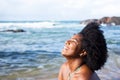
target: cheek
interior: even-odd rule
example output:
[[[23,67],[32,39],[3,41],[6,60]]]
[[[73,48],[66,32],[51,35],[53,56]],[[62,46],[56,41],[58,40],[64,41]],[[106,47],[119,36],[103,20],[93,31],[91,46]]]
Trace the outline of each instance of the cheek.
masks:
[[[68,49],[69,54],[75,54],[77,50],[77,47],[75,46],[71,46],[73,47],[70,47],[69,51]]]
[[[70,45],[70,50],[75,51],[76,51],[77,47],[76,45]]]
[[[70,48],[72,49],[70,51],[74,54],[79,54],[80,52],[80,46],[75,46]]]

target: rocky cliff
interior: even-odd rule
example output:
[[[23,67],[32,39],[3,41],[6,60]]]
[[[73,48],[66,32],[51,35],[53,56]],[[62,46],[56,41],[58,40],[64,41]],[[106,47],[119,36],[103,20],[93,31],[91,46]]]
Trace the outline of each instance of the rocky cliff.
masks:
[[[119,17],[113,16],[115,17],[105,17],[98,19],[90,19],[81,21],[81,24],[85,24],[85,25],[91,22],[96,22],[102,25],[103,24],[107,25],[106,26],[110,25],[114,26],[112,25],[120,25],[120,17]]]

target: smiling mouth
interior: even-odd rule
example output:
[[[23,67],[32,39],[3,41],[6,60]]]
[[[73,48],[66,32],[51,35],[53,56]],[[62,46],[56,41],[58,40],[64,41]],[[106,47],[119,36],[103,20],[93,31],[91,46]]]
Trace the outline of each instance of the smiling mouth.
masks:
[[[63,49],[65,50],[67,50],[70,49],[66,46],[65,45]]]

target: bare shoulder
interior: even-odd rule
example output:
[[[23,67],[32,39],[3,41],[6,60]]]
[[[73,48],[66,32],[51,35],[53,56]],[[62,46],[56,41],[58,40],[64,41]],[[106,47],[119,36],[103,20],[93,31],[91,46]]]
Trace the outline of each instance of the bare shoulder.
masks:
[[[92,75],[92,71],[85,65],[83,65],[78,72],[75,73],[74,78],[76,80],[90,80],[90,79]]]
[[[84,67],[83,65],[77,73],[75,73],[75,78],[74,76],[75,80],[100,80],[96,73],[91,71],[85,64]]]

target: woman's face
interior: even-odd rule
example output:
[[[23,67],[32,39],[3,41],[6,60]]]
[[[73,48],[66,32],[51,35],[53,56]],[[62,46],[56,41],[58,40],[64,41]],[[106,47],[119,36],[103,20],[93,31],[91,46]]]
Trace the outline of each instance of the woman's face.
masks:
[[[66,57],[77,57],[78,56],[80,52],[81,46],[82,35],[74,34],[76,35],[73,35],[70,39],[66,41],[64,47],[62,51],[62,55]]]

